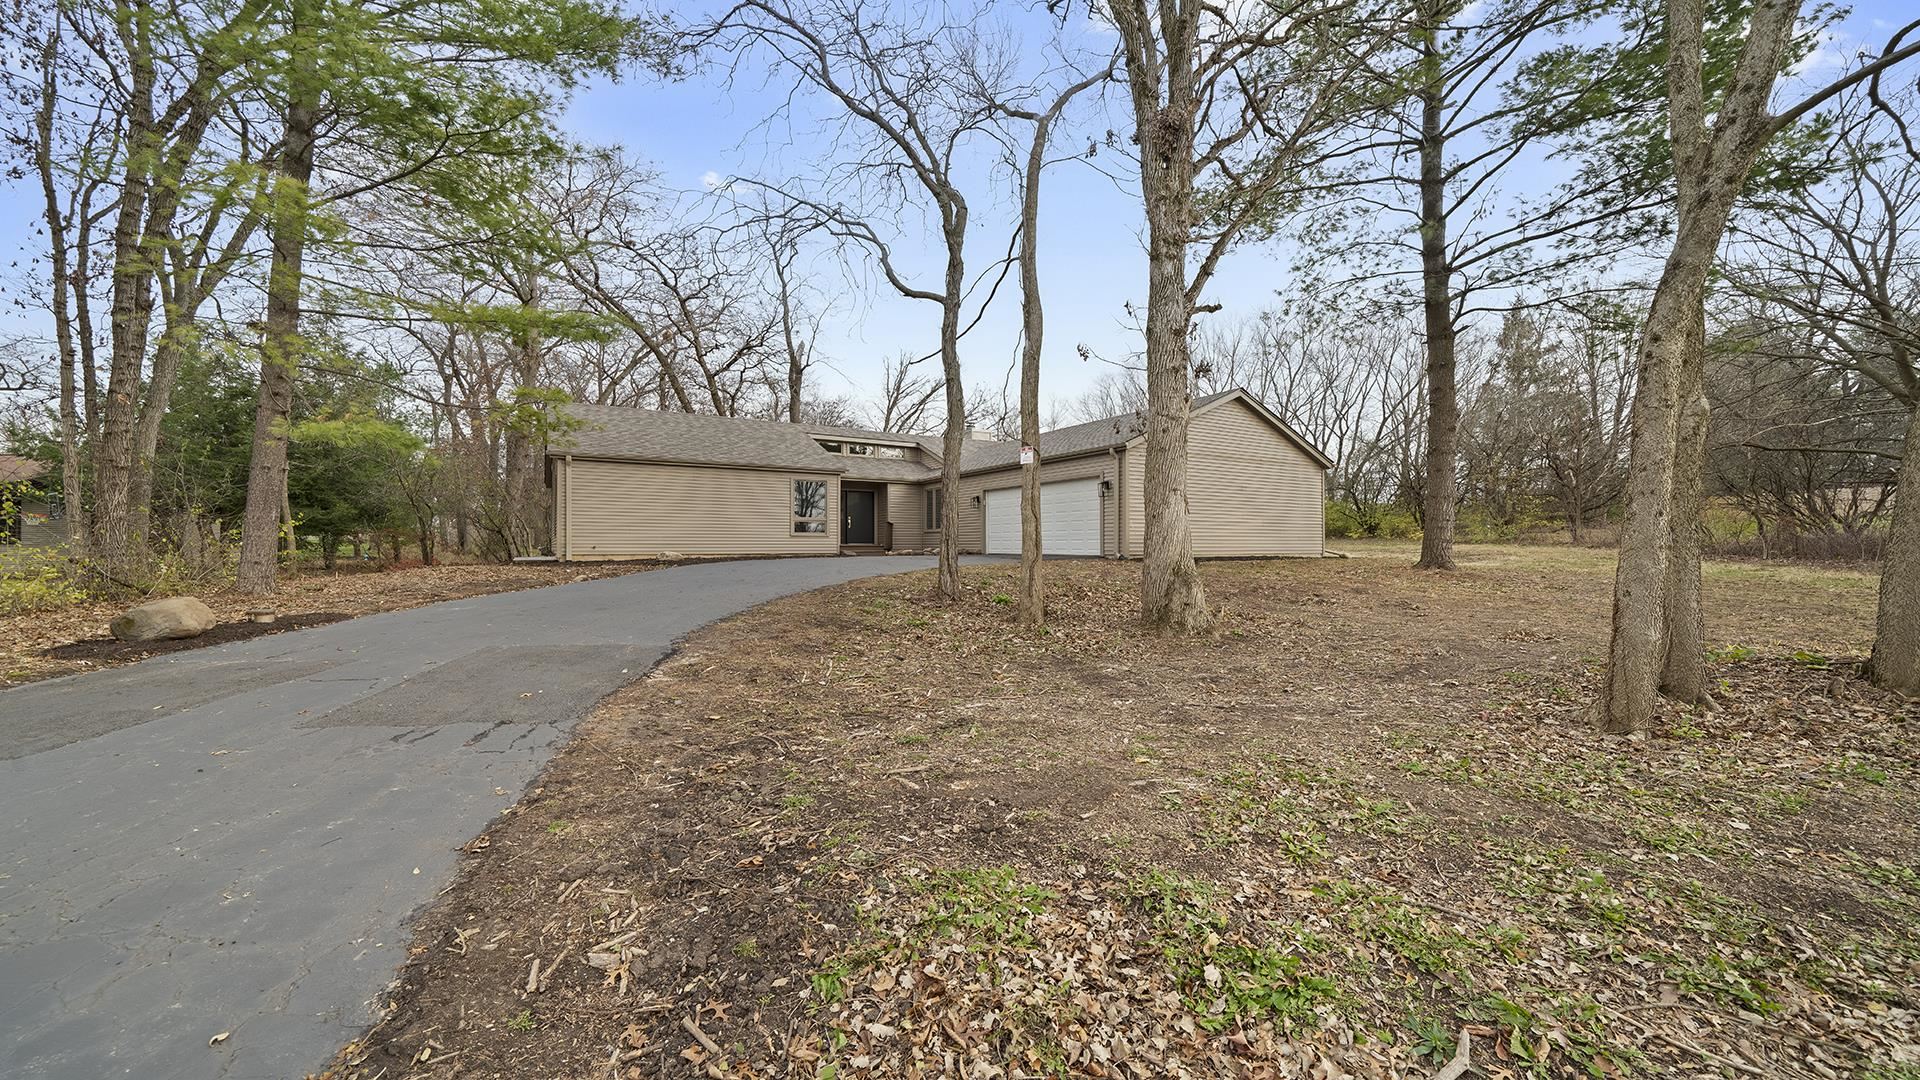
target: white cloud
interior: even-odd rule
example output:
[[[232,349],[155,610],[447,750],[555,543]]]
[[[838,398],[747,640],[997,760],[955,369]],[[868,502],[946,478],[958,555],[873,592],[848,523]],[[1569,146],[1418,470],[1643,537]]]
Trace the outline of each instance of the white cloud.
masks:
[[[701,182],[704,188],[710,191],[720,189],[725,183],[725,178],[715,170],[708,170],[701,176]]]

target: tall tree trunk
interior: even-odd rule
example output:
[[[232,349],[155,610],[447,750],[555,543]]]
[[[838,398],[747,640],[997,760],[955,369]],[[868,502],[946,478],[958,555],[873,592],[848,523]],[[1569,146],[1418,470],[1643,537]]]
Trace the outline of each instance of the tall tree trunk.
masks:
[[[192,331],[177,324],[173,313],[169,312],[167,326],[156,346],[147,395],[139,414],[135,430],[135,454],[129,488],[129,516],[135,544],[144,546],[149,538],[153,481],[153,462],[157,449],[160,430],[187,348],[182,336]]]
[[[1160,632],[1199,633],[1211,625],[1212,615],[1193,555],[1187,488],[1190,408],[1190,360],[1188,338],[1195,302],[1189,291],[1186,256],[1192,239],[1194,205],[1195,79],[1189,42],[1168,45],[1165,70],[1151,74],[1140,48],[1129,47],[1128,77],[1141,156],[1141,184],[1148,231],[1148,289],[1145,340],[1147,406],[1142,497],[1144,501],[1142,611],[1145,625]],[[1144,5],[1115,11],[1127,20],[1122,36],[1144,41],[1150,34]],[[1194,17],[1186,14],[1164,33],[1188,33]],[[1164,78],[1165,102],[1157,95]]]
[[[1022,197],[1019,259],[1022,294],[1022,350],[1019,398],[1019,421],[1022,446],[1032,450],[1031,458],[1021,464],[1021,567],[1017,615],[1021,625],[1036,629],[1044,625],[1045,615],[1042,520],[1041,513],[1039,388],[1044,330],[1044,315],[1039,283],[1037,247],[1041,181],[1049,129],[1054,112],[1037,118],[1026,164]]]
[[[1668,601],[1670,591],[1697,596],[1697,566],[1690,579],[1669,569],[1672,558],[1699,558],[1673,550],[1677,469],[1691,464],[1693,448],[1680,445],[1691,424],[1682,414],[1697,409],[1687,395],[1703,359],[1705,284],[1734,203],[1777,124],[1766,112],[1800,5],[1797,0],[1755,6],[1733,76],[1709,126],[1703,68],[1705,0],[1666,0],[1668,113],[1675,170],[1677,225],[1672,248],[1655,291],[1639,349],[1640,368],[1632,410],[1626,518],[1620,543],[1608,669],[1595,714],[1601,730],[1620,734],[1645,730],[1651,723],[1658,689],[1665,675],[1675,609]],[[1680,494],[1695,501],[1686,481],[1678,481]],[[1698,637],[1698,628],[1682,628],[1680,635]]]
[[[806,353],[797,337],[793,316],[793,301],[784,249],[776,247],[772,263],[780,293],[779,298],[781,326],[787,361],[786,380],[788,421],[794,423],[802,422],[803,398],[803,383],[806,364]]]
[[[1022,557],[1018,615],[1021,624],[1034,629],[1044,625],[1045,607],[1041,503],[1039,386],[1044,334],[1043,306],[1038,274],[1038,224],[1041,184],[1050,129],[1074,96],[1112,77],[1115,68],[1111,62],[1107,68],[1066,88],[1046,112],[1029,116],[1035,126],[1025,167],[1021,209],[1020,260],[1022,296],[1023,338],[1019,408],[1022,445],[1033,449],[1033,458],[1022,467]]]
[[[1457,451],[1459,416],[1456,383],[1456,330],[1453,318],[1446,199],[1443,74],[1437,44],[1430,31],[1423,43],[1421,109],[1422,132],[1419,153],[1420,231],[1426,349],[1427,417],[1421,548],[1417,568],[1445,570],[1456,569],[1452,553],[1457,497]]]
[[[1681,400],[1688,353],[1702,319],[1705,283],[1726,216],[1724,211],[1703,222],[1683,211],[1681,228],[1654,296],[1639,348],[1640,366],[1632,409],[1625,519],[1619,544],[1608,671],[1597,710],[1601,730],[1622,734],[1643,730],[1650,724],[1666,659],[1669,574]]]
[[[90,554],[108,578],[128,584],[135,574],[128,505],[135,407],[143,368],[153,301],[152,293],[157,253],[145,248],[141,227],[158,147],[153,112],[155,76],[150,33],[154,13],[148,0],[128,0],[119,13],[125,22],[127,103],[125,163],[112,232],[114,254],[111,274],[110,363],[108,382],[101,406],[101,433],[93,448],[95,477]]]
[[[1876,640],[1866,673],[1874,685],[1920,697],[1920,399],[1916,399],[1907,426],[1880,586],[1876,624]]]
[[[1582,543],[1585,518],[1585,504],[1586,500],[1584,463],[1577,453],[1573,460],[1573,468],[1569,486],[1570,502],[1568,517],[1571,544],[1577,547]]]
[[[92,306],[85,284],[91,279],[91,193],[83,196],[76,226],[75,254],[73,271],[74,325],[82,379],[82,424],[89,447],[98,443],[102,425],[101,390],[99,384]]]
[[[539,551],[544,545],[543,526],[547,516],[541,503],[544,487],[540,480],[537,447],[533,446],[529,431],[513,424],[503,434],[506,500],[505,519],[508,524],[508,558]],[[539,386],[544,360],[543,341],[538,329],[524,330],[517,347],[514,362],[515,389]],[[521,308],[531,316],[538,308],[541,290],[537,273],[527,270],[514,285]]]
[[[76,371],[78,363],[70,303],[71,276],[66,223],[61,209],[52,157],[53,117],[59,90],[57,78],[59,43],[58,32],[49,32],[41,58],[43,78],[41,100],[35,119],[35,163],[41,181],[51,267],[51,299],[59,367],[59,425],[62,453],[62,500],[69,549],[77,555],[84,547],[87,530],[82,488],[79,438],[80,424],[76,396]]]
[[[310,56],[294,70],[286,105],[284,143],[273,193],[270,222],[272,252],[268,275],[266,313],[237,586],[243,593],[269,593],[276,584],[278,521],[287,482],[287,450],[294,381],[303,346],[298,334],[302,300],[304,246],[308,235],[309,195],[319,111],[317,67]],[[294,0],[291,27],[298,34],[312,26],[312,6],[309,0]]]
[[[963,451],[967,437],[965,401],[958,351],[962,299],[965,291],[963,249],[967,213],[963,204],[946,211],[945,236],[947,256],[940,336],[946,414],[943,444],[941,498],[944,502],[938,547],[938,587],[940,596],[953,601],[962,594],[958,561],[957,502]]]
[[[1704,389],[1704,308],[1699,323],[1689,325],[1677,420],[1673,506],[1668,522],[1671,545],[1663,604],[1667,623],[1666,652],[1660,688],[1667,696],[1692,705],[1709,702],[1705,665],[1706,648],[1701,589],[1706,463],[1710,408]]]
[[[1187,485],[1190,400],[1188,337],[1191,309],[1186,290],[1185,253],[1190,230],[1186,220],[1191,193],[1162,189],[1149,197],[1162,205],[1159,214],[1149,213],[1149,285],[1146,333],[1147,405],[1143,486],[1144,510],[1143,616],[1149,627],[1166,632],[1199,633],[1210,625],[1212,617],[1192,551]]]

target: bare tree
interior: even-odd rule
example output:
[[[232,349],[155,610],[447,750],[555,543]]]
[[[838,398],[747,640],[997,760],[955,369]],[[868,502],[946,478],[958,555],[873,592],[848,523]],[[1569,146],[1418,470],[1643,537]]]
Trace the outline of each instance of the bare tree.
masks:
[[[915,371],[918,360],[909,352],[903,352],[884,362],[881,391],[874,405],[873,422],[876,428],[883,431],[916,434],[929,432],[938,426],[937,401],[943,390],[942,379],[923,376]]]
[[[1321,139],[1350,108],[1348,76],[1371,54],[1374,19],[1361,0],[1304,0],[1225,8],[1200,0],[1110,0],[1105,11],[1119,33],[1138,151],[1147,236],[1145,524],[1142,604],[1144,621],[1156,630],[1192,633],[1208,628],[1213,618],[1194,560],[1187,504],[1188,427],[1191,398],[1188,335],[1206,287],[1227,251],[1252,223],[1271,211],[1270,198],[1309,163]],[[1209,211],[1201,212],[1199,187],[1209,186]]]
[[[1704,66],[1706,5],[1702,0],[1666,0],[1668,121],[1677,189],[1675,233],[1638,348],[1640,371],[1633,406],[1626,520],[1621,539],[1607,672],[1595,715],[1603,730],[1620,733],[1644,730],[1651,722],[1659,692],[1687,702],[1706,702],[1705,646],[1699,599],[1700,517],[1703,506],[1708,411],[1704,390],[1705,286],[1733,208],[1763,150],[1776,134],[1854,84],[1920,53],[1920,44],[1887,49],[1880,57],[1775,113],[1770,100],[1785,61],[1801,5],[1797,0],[1755,6],[1748,14],[1741,43],[1723,94],[1710,103]]]
[[[1920,104],[1920,91],[1911,91],[1842,110],[1833,146],[1842,166],[1831,180],[1794,198],[1770,201],[1734,226],[1727,277],[1748,303],[1737,311],[1747,323],[1784,329],[1767,335],[1753,352],[1770,360],[1780,378],[1742,380],[1748,387],[1777,386],[1795,405],[1811,401],[1814,412],[1800,417],[1767,416],[1763,431],[1747,433],[1741,441],[1790,459],[1803,471],[1818,470],[1814,484],[1772,484],[1777,510],[1815,513],[1850,522],[1886,503],[1887,485],[1859,472],[1859,464],[1895,459],[1898,469],[1869,675],[1878,685],[1920,695],[1920,466],[1920,289],[1920,155],[1901,138],[1900,122]],[[1872,491],[1868,504],[1833,501]],[[1811,386],[1832,388],[1824,399],[1806,393]],[[1826,368],[1824,379],[1807,367]]]
[[[740,57],[765,53],[784,71],[831,99],[843,113],[842,158],[815,192],[797,183],[750,182],[786,205],[788,214],[838,241],[857,245],[871,257],[890,286],[903,297],[937,305],[945,407],[941,487],[950,499],[959,486],[966,408],[959,353],[969,287],[965,253],[970,207],[959,181],[962,152],[974,138],[988,136],[992,113],[973,88],[999,85],[1004,63],[976,22],[932,10],[916,17],[874,10],[860,0],[743,0],[696,34],[695,41]],[[937,285],[915,280],[868,212],[876,200],[896,211],[918,199],[933,210],[943,258]],[[939,592],[946,598],[960,596],[956,514],[943,515],[939,548]]]
[[[804,233],[785,227],[787,223],[780,218],[762,217],[761,239],[767,251],[769,268],[773,276],[772,294],[777,306],[780,337],[785,363],[785,418],[792,422],[800,422],[805,392],[805,376],[814,360],[814,342],[819,329],[819,317],[811,316],[801,298],[801,283],[797,270]]]
[[[1073,419],[1079,422],[1088,422],[1109,417],[1131,414],[1144,414],[1146,409],[1146,392],[1143,374],[1138,368],[1120,367],[1102,373],[1094,379],[1093,384],[1074,399],[1068,410]]]
[[[1045,623],[1040,469],[1041,461],[1040,371],[1044,337],[1044,316],[1038,269],[1038,245],[1041,184],[1053,127],[1076,96],[1112,78],[1119,62],[1116,56],[1106,67],[1063,88],[1042,111],[1002,106],[1007,115],[1030,122],[1033,128],[1022,167],[1021,202],[1018,260],[1022,300],[1022,342],[1019,403],[1019,434],[1021,442],[1022,536],[1020,584],[1017,615],[1021,625],[1037,629]]]

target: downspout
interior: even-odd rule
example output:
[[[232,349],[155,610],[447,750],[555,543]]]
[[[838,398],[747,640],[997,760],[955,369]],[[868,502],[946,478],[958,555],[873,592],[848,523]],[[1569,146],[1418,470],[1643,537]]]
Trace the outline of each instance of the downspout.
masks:
[[[1114,468],[1115,483],[1114,509],[1116,525],[1116,558],[1123,560],[1127,557],[1126,528],[1125,471],[1121,448],[1109,447],[1109,456]]]
[[[562,536],[562,546],[561,559],[565,562],[572,562],[571,495],[571,482],[572,456],[568,454],[563,456],[563,464],[560,502],[562,510],[561,532]]]

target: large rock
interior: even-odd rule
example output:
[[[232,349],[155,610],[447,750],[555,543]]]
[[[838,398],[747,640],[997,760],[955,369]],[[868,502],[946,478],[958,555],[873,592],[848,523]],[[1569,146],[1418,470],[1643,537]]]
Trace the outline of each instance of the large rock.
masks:
[[[196,637],[216,625],[216,617],[210,608],[198,599],[190,596],[180,596],[147,602],[133,608],[113,619],[109,628],[114,637],[123,641],[138,642]]]

